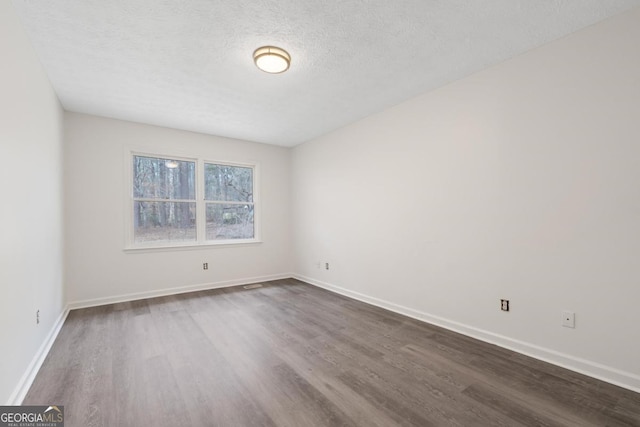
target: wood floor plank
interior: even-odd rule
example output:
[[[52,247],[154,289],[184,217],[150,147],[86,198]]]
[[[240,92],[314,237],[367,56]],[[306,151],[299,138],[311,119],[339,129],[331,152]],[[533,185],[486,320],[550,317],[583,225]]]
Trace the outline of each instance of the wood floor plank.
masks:
[[[226,309],[222,318],[215,309],[208,313],[200,313],[194,316],[196,320],[210,337],[213,344],[225,357],[228,362],[242,368],[236,370],[238,376],[245,386],[253,389],[253,395],[277,425],[299,426],[303,425],[350,425],[349,418],[300,377],[290,370],[275,354],[260,336],[252,332],[250,328],[246,328],[246,319],[241,311]],[[231,321],[236,328],[223,328],[211,329],[210,325],[222,325]],[[336,418],[343,421],[336,424]]]
[[[399,425],[384,411],[347,386],[336,377],[341,373],[333,370],[333,366],[324,365],[319,361],[310,357],[303,351],[277,351],[281,359],[290,366],[311,385],[328,398],[335,405],[345,413],[358,425],[369,425],[375,427],[392,427]]]
[[[517,422],[526,426],[559,427],[564,426],[567,420],[561,421],[552,419],[545,413],[535,411],[525,402],[520,402],[517,398],[512,395],[505,395],[496,391],[486,384],[479,383],[468,387],[462,392],[467,396],[486,406],[490,407],[506,415],[510,418]]]
[[[549,364],[290,279],[267,282],[252,290],[239,287],[203,291],[71,311],[51,350],[26,397],[23,404],[65,404],[66,426],[288,426],[367,426],[382,427],[407,426],[611,426],[640,426],[640,395]]]
[[[426,349],[413,345],[407,345],[403,350],[411,357],[415,358],[416,362],[426,364],[437,363],[446,366],[446,370],[456,377],[462,377],[469,381],[475,382],[497,388],[505,398],[511,397],[521,402],[529,402],[534,411],[549,415],[553,420],[564,420],[562,425],[577,426],[583,427],[601,425],[593,422],[589,417],[585,417],[583,412],[569,408],[557,401],[551,396],[539,393],[540,384],[528,389],[517,384],[507,375],[501,373],[497,375],[493,373],[478,369],[462,361],[450,362],[448,351],[441,353],[441,349],[437,347]]]

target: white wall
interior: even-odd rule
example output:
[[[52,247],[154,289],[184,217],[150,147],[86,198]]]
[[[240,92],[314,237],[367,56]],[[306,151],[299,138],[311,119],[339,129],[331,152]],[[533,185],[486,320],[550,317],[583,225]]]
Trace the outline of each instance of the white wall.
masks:
[[[66,236],[66,276],[68,300],[72,307],[170,292],[174,288],[233,284],[290,274],[292,269],[290,245],[290,151],[284,148],[79,114],[65,113],[65,120],[65,219],[68,226]],[[125,215],[129,214],[126,205],[128,166],[125,153],[131,148],[145,152],[201,157],[212,160],[258,163],[260,177],[262,243],[180,250],[125,253]],[[202,270],[202,262],[209,262],[209,271]]]
[[[295,268],[301,278],[385,306],[640,390],[640,49],[640,13],[637,9],[363,120],[294,149],[292,164]],[[576,329],[561,327],[561,310],[576,311]],[[506,314],[499,310],[499,298],[511,299],[512,311]],[[319,262],[330,261],[330,271],[318,267]]]
[[[24,390],[18,389],[32,362],[63,311],[62,208],[62,110],[49,82],[20,24],[11,2],[3,0],[0,4],[0,108],[0,181],[2,185],[2,198],[0,216],[0,340],[0,402],[13,403]],[[39,308],[41,323],[36,325],[36,312]]]

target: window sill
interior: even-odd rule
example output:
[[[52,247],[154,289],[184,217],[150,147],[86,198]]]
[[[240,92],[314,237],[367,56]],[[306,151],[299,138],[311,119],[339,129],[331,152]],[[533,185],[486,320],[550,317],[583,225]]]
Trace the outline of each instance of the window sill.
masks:
[[[250,246],[264,243],[260,240],[253,239],[251,240],[223,241],[198,244],[189,244],[165,246],[132,246],[124,248],[122,252],[129,253],[146,253],[159,252],[174,251],[195,250],[199,250],[226,247]]]

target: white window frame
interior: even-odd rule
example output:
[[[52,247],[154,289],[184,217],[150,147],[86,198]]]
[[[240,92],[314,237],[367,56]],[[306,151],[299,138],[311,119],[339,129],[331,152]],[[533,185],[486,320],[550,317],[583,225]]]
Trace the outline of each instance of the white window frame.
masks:
[[[126,158],[125,162],[127,172],[126,187],[125,240],[124,251],[129,252],[209,248],[219,246],[255,244],[262,243],[260,221],[261,216],[260,199],[259,164],[255,162],[242,162],[222,160],[213,160],[207,157],[196,157],[187,155],[169,154],[165,152],[127,149],[125,154]],[[157,244],[153,242],[135,243],[134,220],[133,168],[135,156],[140,156],[184,161],[195,162],[196,224],[196,241]],[[205,199],[205,163],[248,168],[253,170],[253,180],[254,238],[248,239],[206,240],[206,204],[212,202]]]

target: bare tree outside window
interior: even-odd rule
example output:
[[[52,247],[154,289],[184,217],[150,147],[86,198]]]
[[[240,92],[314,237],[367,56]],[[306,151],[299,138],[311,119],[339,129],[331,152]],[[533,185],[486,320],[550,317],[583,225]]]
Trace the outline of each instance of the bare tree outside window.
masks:
[[[142,156],[133,156],[133,189],[134,243],[150,242],[165,243],[196,241],[195,162]]]
[[[254,219],[253,168],[219,164],[205,163],[205,190],[206,212],[206,240],[252,239],[255,235]]]

